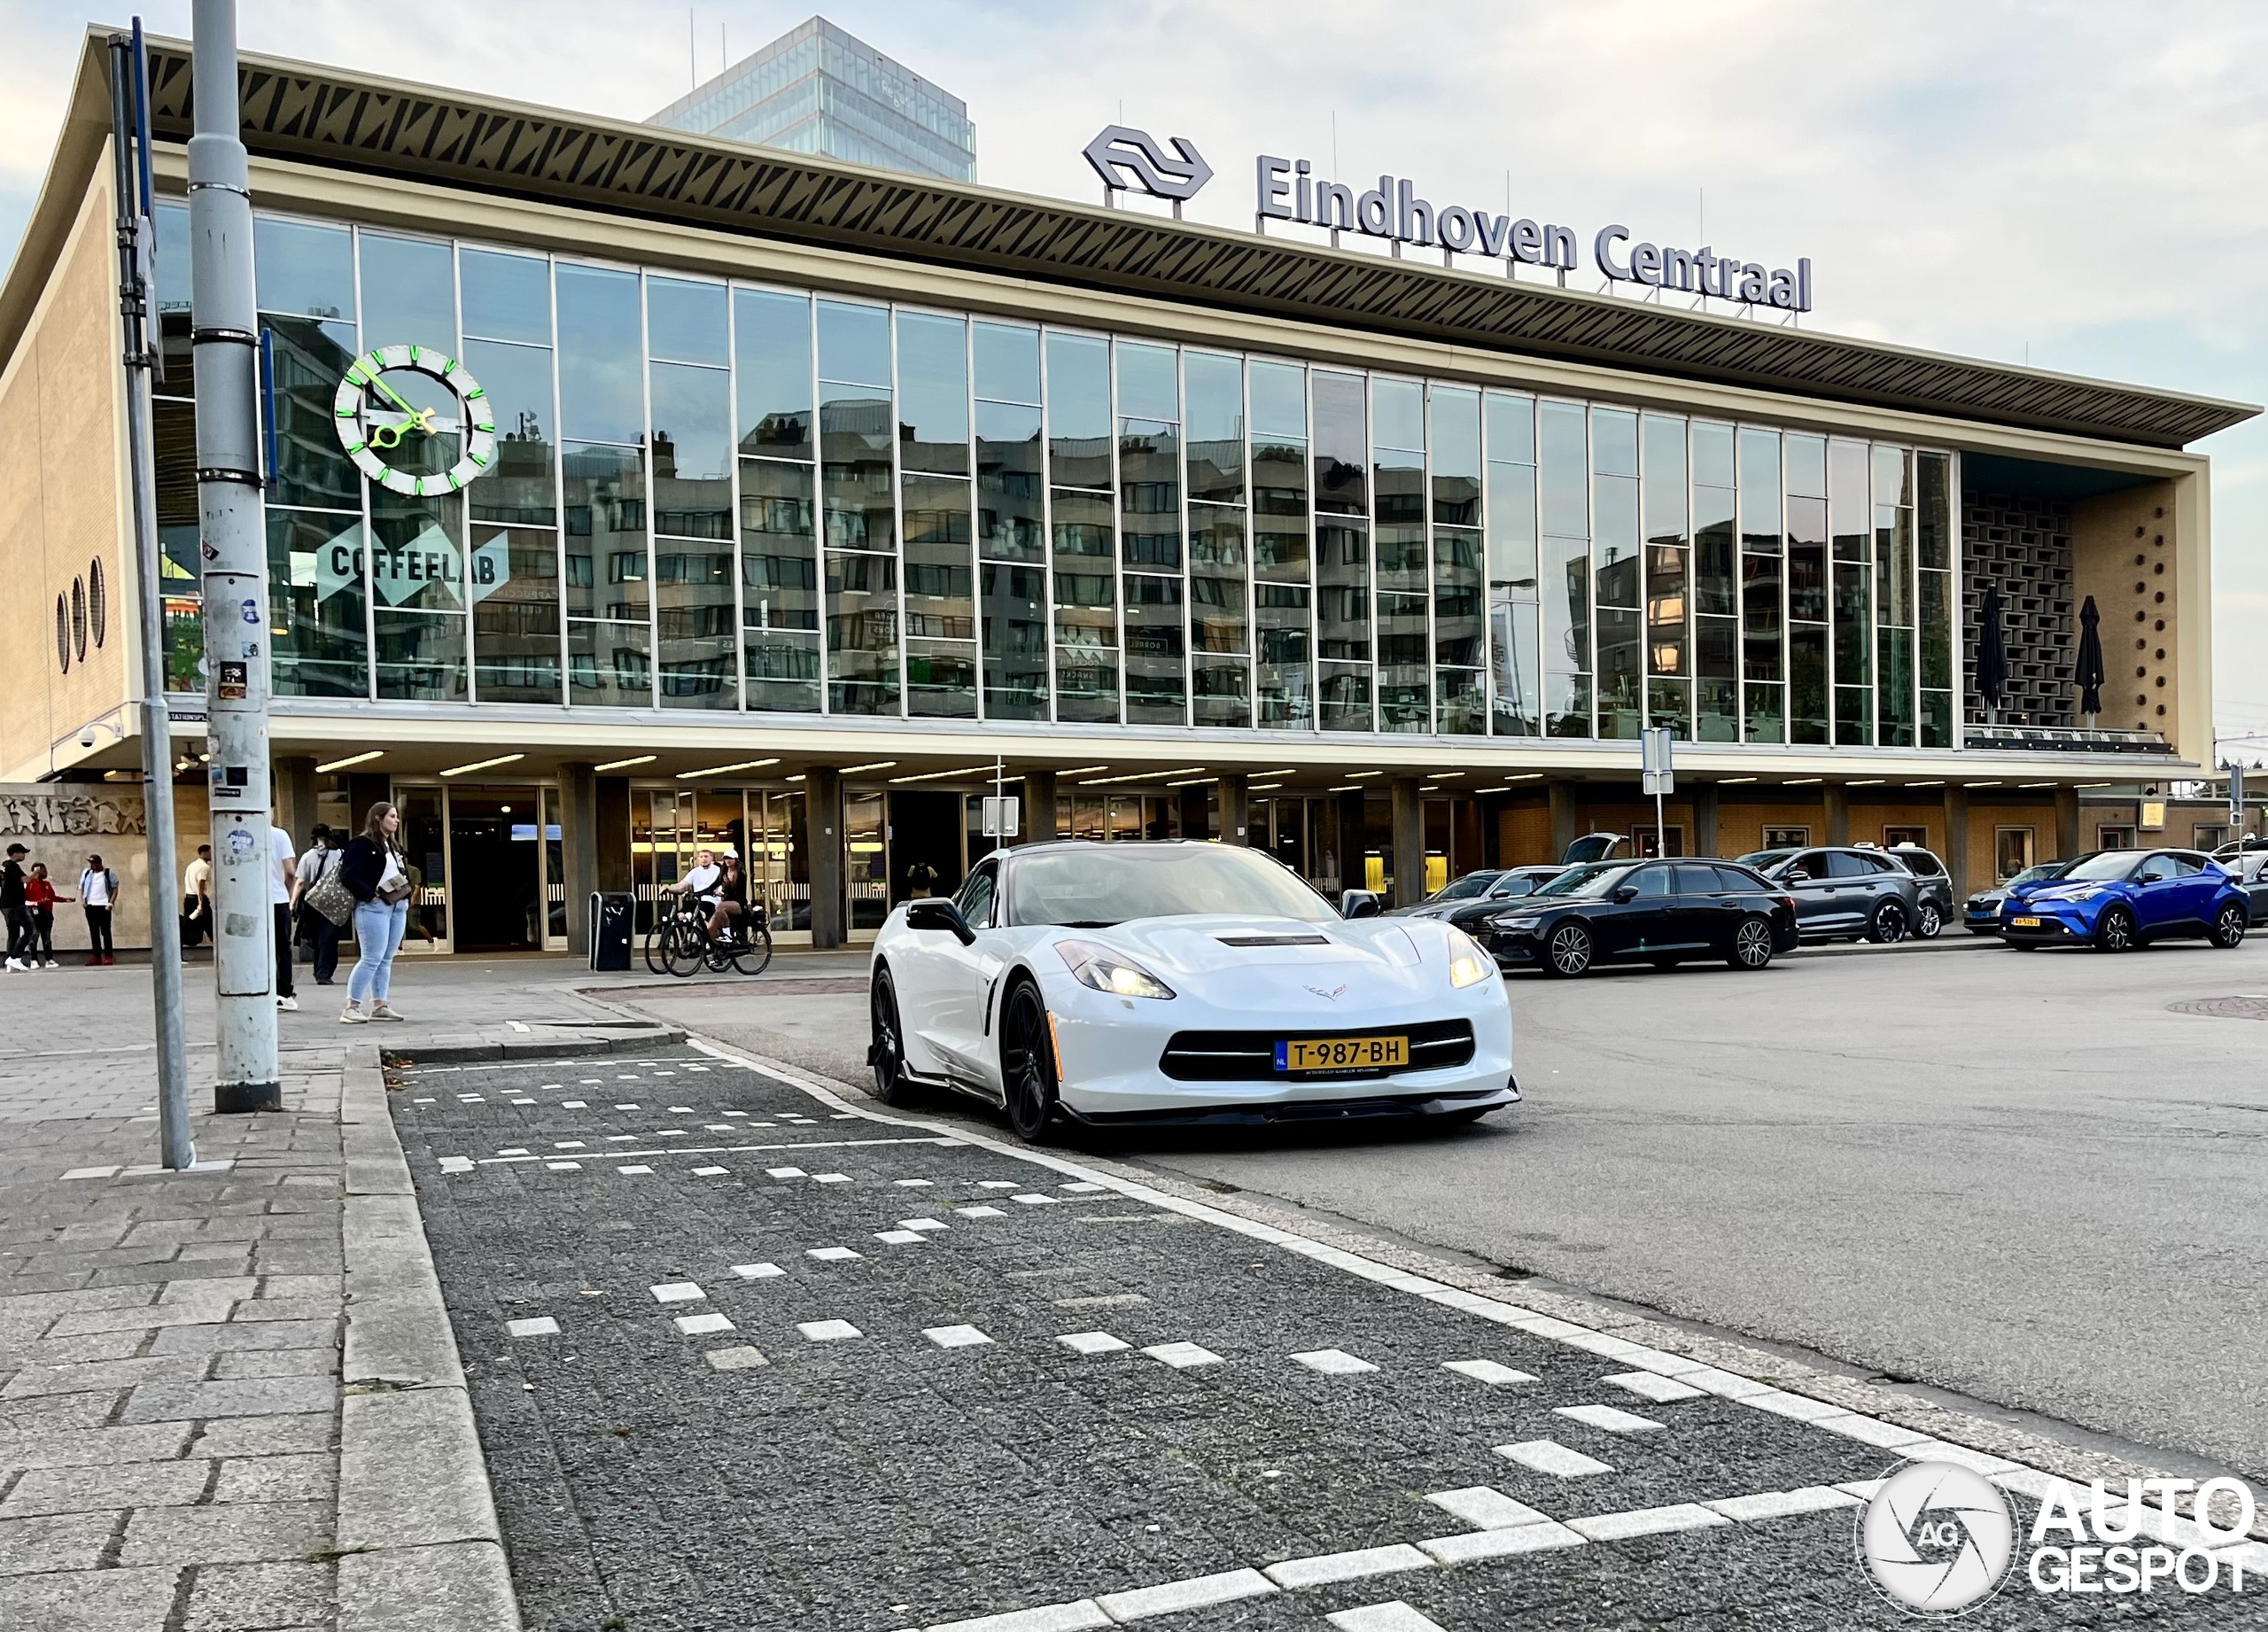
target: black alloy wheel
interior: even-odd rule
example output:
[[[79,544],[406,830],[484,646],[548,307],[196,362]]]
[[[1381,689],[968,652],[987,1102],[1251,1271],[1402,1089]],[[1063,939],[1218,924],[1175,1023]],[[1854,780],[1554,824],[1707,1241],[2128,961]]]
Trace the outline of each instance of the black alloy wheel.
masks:
[[[1915,929],[1915,935],[1921,939],[1936,939],[1944,928],[1944,918],[1940,908],[1932,901],[1925,901],[1921,904]]]
[[[2243,908],[2233,902],[2225,905],[2216,917],[2210,938],[2214,946],[2225,950],[2233,949],[2241,944],[2247,929],[2248,916]]]
[[[2094,943],[2096,950],[2107,953],[2123,953],[2133,950],[2137,944],[2137,926],[2132,913],[2124,906],[2114,905],[2104,913],[2099,923]]]
[[[1547,942],[1543,968],[1548,974],[1559,977],[1579,977],[1588,972],[1596,952],[1596,939],[1587,925],[1577,920],[1568,920],[1553,929]]]
[[[731,961],[735,971],[744,976],[753,976],[762,974],[773,959],[773,944],[768,924],[752,914],[744,923],[742,937],[734,947]]]
[[[1731,968],[1744,972],[1759,972],[1769,967],[1775,955],[1774,936],[1769,921],[1762,916],[1751,915],[1743,919],[1736,927],[1733,939],[1731,954],[1727,960]]]
[[[1907,937],[1907,921],[1904,909],[1897,903],[1885,901],[1877,906],[1868,922],[1867,938],[1871,942],[1880,944],[1891,944],[1901,942]]]
[[[1002,1020],[1002,1061],[1005,1105],[1013,1131],[1025,1143],[1045,1144],[1058,1103],[1058,1074],[1047,1014],[1037,986],[1028,979],[1019,982],[1010,994]]]
[[[887,967],[877,969],[870,989],[870,1040],[869,1061],[874,1076],[875,1097],[887,1105],[904,1107],[913,1097],[913,1085],[905,1071],[903,1043],[893,983]]]
[[[699,971],[707,963],[707,939],[705,930],[696,921],[682,917],[672,917],[663,928],[660,954],[667,973],[678,978],[687,978]]]

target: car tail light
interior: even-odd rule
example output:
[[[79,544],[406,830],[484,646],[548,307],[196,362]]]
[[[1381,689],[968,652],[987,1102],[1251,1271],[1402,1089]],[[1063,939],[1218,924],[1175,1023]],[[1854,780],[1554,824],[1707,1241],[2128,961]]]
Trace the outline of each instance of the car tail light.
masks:
[[[1797,903],[1795,898],[1791,895],[1783,895],[1778,898],[1779,902],[1792,913],[1797,910]]]

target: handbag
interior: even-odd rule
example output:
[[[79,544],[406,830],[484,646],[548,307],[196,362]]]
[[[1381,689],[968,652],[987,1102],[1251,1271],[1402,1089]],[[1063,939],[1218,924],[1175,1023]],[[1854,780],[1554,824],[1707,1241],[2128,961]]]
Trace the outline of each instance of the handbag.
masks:
[[[343,877],[343,867],[334,862],[328,866],[316,883],[304,892],[301,905],[311,908],[333,925],[342,927],[348,921],[357,903]]]

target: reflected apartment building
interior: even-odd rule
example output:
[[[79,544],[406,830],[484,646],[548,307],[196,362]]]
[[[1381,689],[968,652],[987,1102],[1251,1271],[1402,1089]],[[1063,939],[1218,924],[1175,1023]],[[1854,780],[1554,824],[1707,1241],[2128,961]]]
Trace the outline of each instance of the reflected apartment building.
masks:
[[[424,876],[417,944],[437,951],[579,947],[592,890],[634,890],[644,910],[704,843],[741,849],[782,937],[830,945],[868,936],[916,877],[953,881],[985,850],[981,797],[1020,795],[1029,838],[1186,836],[1261,845],[1325,890],[1367,884],[1407,897],[1472,866],[1551,859],[1579,833],[1609,829],[1689,854],[1802,842],[1922,843],[1970,883],[2099,842],[2082,820],[2090,790],[2195,776],[2210,765],[2209,466],[2186,445],[2255,411],[2170,391],[2087,381],[1282,239],[1017,195],[246,56],[261,346],[277,808],[296,829],[396,800]],[[132,776],[133,618],[113,612],[98,639],[69,610],[92,574],[121,601],[133,587],[111,301],[105,65],[90,44],[42,202],[0,300],[0,431],[27,450],[4,533],[12,696],[39,700],[0,721],[0,775],[15,781]],[[203,731],[183,172],[188,51],[153,46],[165,377],[156,417],[177,757],[193,773]],[[363,479],[337,433],[336,394],[356,356],[400,344],[446,353],[479,380],[499,431],[494,464],[459,491],[411,497]],[[1638,733],[1656,724],[1682,739],[1663,832],[1637,793]],[[2099,718],[2082,717],[2071,674],[2082,607],[2093,600],[2109,664]],[[439,389],[415,459],[444,471],[464,447],[457,399]],[[1986,607],[1999,607],[2009,682],[1992,706],[1976,680]]]

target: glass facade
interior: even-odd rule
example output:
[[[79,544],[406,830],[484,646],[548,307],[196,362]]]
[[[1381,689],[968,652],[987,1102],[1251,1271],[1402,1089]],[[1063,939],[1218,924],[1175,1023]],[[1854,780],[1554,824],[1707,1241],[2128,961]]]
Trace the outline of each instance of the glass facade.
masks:
[[[1956,559],[1951,456],[1943,452],[615,267],[262,214],[255,221],[276,690],[279,696],[1334,733],[1631,740],[1649,723],[1704,742],[1951,747]],[[337,446],[330,402],[357,351],[405,340],[459,355],[496,406],[498,459],[460,494],[413,500],[363,483]],[[173,683],[198,690],[193,436],[181,264],[159,291],[169,369],[157,406],[159,525],[167,554]],[[460,429],[440,390],[419,456],[438,470],[455,459]],[[185,208],[159,206],[161,243],[186,245]]]

